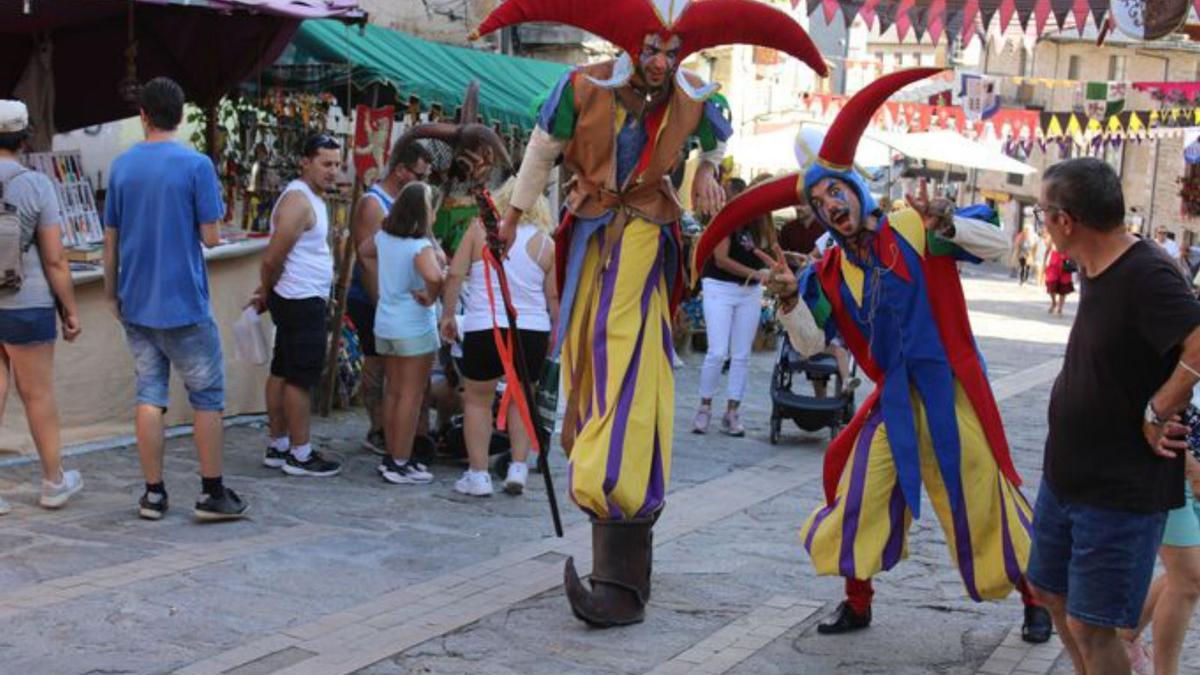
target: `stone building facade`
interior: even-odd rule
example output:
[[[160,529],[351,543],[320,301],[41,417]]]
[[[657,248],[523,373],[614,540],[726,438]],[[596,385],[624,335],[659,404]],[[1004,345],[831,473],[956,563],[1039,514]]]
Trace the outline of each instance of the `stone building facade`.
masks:
[[[1026,51],[1020,37],[990,40],[980,68],[988,74],[1081,81],[1195,81],[1200,78],[1200,44],[1169,38],[1153,42],[1134,42],[1111,33],[1102,47],[1096,47],[1095,37],[1087,34],[1081,39],[1072,30],[1069,35],[1046,36]],[[1184,173],[1183,139],[1177,135],[1136,143],[1127,143],[1092,153],[1110,163],[1121,174],[1130,225],[1147,234],[1162,226],[1173,232],[1182,243],[1191,243],[1200,229],[1200,219],[1183,216],[1178,180]],[[1032,219],[1032,207],[1041,191],[1040,172],[1024,178],[981,173],[978,184],[984,195],[999,200],[1007,224],[1018,226]],[[1024,107],[1052,112],[1073,112],[1077,104],[1075,87],[1056,87],[1003,80],[1000,89],[1005,107]],[[1066,158],[1088,153],[1071,143],[1064,151],[1058,144],[1048,144],[1044,152],[1035,145],[1026,161],[1040,170]],[[1152,110],[1160,106],[1149,94],[1129,89],[1126,93],[1125,110]]]

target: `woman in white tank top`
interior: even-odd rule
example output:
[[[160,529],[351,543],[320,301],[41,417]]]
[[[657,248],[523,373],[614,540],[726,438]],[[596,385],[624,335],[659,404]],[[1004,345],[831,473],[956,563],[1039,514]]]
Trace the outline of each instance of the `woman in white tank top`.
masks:
[[[477,220],[471,225],[454,255],[443,297],[443,313],[439,326],[443,339],[452,342],[459,340],[456,312],[461,297],[465,310],[462,320],[462,358],[456,362],[464,381],[464,431],[470,466],[454,487],[457,492],[477,496],[488,496],[493,492],[487,462],[493,423],[492,408],[498,382],[504,371],[494,340],[493,326],[499,327],[507,338],[508,321],[502,303],[498,281],[493,275],[491,282],[495,310],[493,314],[484,272],[483,251],[486,245],[486,232]],[[531,378],[539,375],[548,350],[551,330],[557,319],[558,297],[554,273],[554,242],[546,232],[551,225],[548,203],[543,198],[526,213],[504,264],[506,277],[517,316],[518,337]],[[526,459],[531,445],[515,407],[511,405],[508,412],[512,459],[504,485],[506,493],[521,494],[527,475]],[[492,196],[501,214],[506,210],[514,181],[510,180]]]

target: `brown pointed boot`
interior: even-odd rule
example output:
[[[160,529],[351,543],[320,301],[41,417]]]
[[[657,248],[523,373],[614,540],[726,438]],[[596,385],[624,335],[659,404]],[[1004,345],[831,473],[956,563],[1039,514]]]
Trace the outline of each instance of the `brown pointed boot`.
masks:
[[[565,562],[564,582],[569,602],[576,617],[594,627],[603,628],[637,623],[643,621],[645,605],[650,595],[650,575],[652,544],[652,529],[655,517],[629,520],[593,520],[593,569],[590,579],[591,590],[587,588],[576,573],[572,557]]]

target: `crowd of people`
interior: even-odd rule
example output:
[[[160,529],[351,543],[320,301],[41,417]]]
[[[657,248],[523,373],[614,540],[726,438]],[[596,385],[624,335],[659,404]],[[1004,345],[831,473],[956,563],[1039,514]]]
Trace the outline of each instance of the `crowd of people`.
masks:
[[[940,284],[958,272],[934,257],[980,261],[1005,250],[985,211],[965,210],[923,194],[897,209],[875,204],[856,173],[828,161],[807,170],[796,219],[777,230],[769,216],[755,211],[703,251],[709,261],[698,271],[708,340],[693,431],[707,433],[723,368],[729,369],[721,432],[744,436],[740,411],[765,290],[777,296],[789,337],[799,350],[805,330],[845,368],[849,348],[878,386],[862,417],[829,451],[840,455],[846,478],[826,487],[833,500],[815,511],[803,528],[804,543],[820,573],[846,576],[846,600],[821,633],[856,631],[871,624],[872,577],[895,565],[924,481],[973,598],[1006,597],[1015,587],[1025,599],[1027,640],[1048,640],[1047,610],[1079,673],[1176,673],[1184,636],[1200,593],[1200,412],[1189,405],[1200,370],[1200,306],[1193,285],[1196,268],[1161,229],[1152,244],[1127,233],[1119,179],[1106,163],[1086,158],[1065,161],[1045,171],[1036,228],[1024,227],[1013,241],[1020,283],[1044,283],[1059,316],[1078,274],[1082,293],[1062,372],[1051,394],[1044,478],[1032,508],[1022,498],[987,383],[937,326],[966,320],[912,301],[914,284]],[[529,373],[540,374],[562,325],[551,209],[545,198],[512,179],[492,195],[506,227],[506,278],[518,325],[497,309],[501,287],[483,258],[492,240],[476,220],[449,251],[432,234],[440,195],[430,176],[436,160],[425,145],[400,139],[385,173],[355,204],[351,233],[357,254],[346,305],[364,354],[361,392],[371,425],[362,446],[380,455],[379,476],[396,485],[429,484],[435,477],[414,454],[437,386],[460,393],[467,468],[452,489],[480,498],[494,494],[488,461],[497,414],[521,416],[511,397],[497,397],[505,371],[497,343],[514,331]],[[113,162],[104,211],[105,294],[126,335],[136,382],[135,427],[145,486],[136,508],[143,519],[160,520],[170,507],[163,474],[164,423],[170,371],[179,372],[192,408],[201,484],[193,515],[207,521],[241,519],[250,505],[222,482],[223,351],[211,310],[202,247],[218,246],[225,207],[212,161],[175,141],[185,95],[174,81],[158,77],[141,87],[139,105],[146,138]],[[271,214],[271,237],[249,305],[270,314],[277,331],[264,398],[269,421],[263,465],[297,477],[336,477],[342,467],[311,442],[312,395],[325,367],[333,261],[326,194],[335,184],[343,151],[335,137],[317,134],[301,148],[299,176],[285,187]],[[0,410],[12,381],[23,403],[42,466],[41,506],[60,508],[84,485],[80,472],[64,469],[51,378],[57,323],[68,342],[82,331],[60,235],[61,215],[49,180],[19,164],[29,119],[22,103],[0,100],[0,185],[20,224],[20,260],[0,288]],[[926,336],[938,368],[910,370],[920,396],[888,394],[902,370],[880,371],[877,359],[907,360],[903,346],[861,341],[863,327]],[[982,475],[989,489],[965,491],[959,480],[929,477],[912,462],[946,440],[936,425],[955,419],[972,481]],[[869,282],[813,272],[813,268],[844,270],[878,263],[870,233],[883,230],[909,256]],[[844,560],[842,532],[863,519],[842,498],[851,489],[889,527],[856,536],[873,554]],[[505,493],[523,493],[532,440],[522,424],[509,424],[512,459],[502,482]],[[903,326],[893,310],[865,319],[843,303],[864,293],[873,304],[884,294],[916,308]],[[870,482],[865,497],[857,466],[886,468],[890,480]],[[741,206],[746,183],[733,179],[724,197]],[[604,283],[610,273],[592,262],[578,263]],[[1028,556],[1027,570],[1008,564],[1015,551]],[[956,384],[944,392],[934,381],[945,374]],[[1140,637],[1153,624],[1153,653]],[[1152,580],[1157,555],[1166,573]],[[587,615],[589,599],[571,598]],[[920,292],[950,293],[941,284]],[[605,312],[603,288],[595,308]]]

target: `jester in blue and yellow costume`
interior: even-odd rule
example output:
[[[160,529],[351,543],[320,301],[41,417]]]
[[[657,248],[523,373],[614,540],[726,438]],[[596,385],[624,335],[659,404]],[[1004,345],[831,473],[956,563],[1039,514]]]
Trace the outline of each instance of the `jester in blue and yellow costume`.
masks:
[[[743,43],[772,48],[793,55],[824,75],[826,67],[811,39],[791,16],[755,0],[507,0],[482,22],[478,35],[528,21],[553,21],[577,27],[607,39],[624,51],[616,60],[579,67],[563,77],[544,102],[527,148],[500,235],[513,231],[521,213],[544,191],[550,171],[560,156],[571,173],[565,216],[556,237],[561,310],[555,341],[562,354],[563,389],[567,402],[561,442],[569,457],[569,496],[592,520],[593,562],[589,588],[579,579],[572,560],[566,561],[565,586],[575,616],[597,627],[641,622],[650,589],[651,529],[664,504],[669,480],[674,408],[671,318],[684,290],[680,227],[681,205],[669,177],[697,139],[702,161],[694,181],[693,198],[700,211],[716,212],[723,198],[715,174],[731,130],[715,87],[678,66],[691,53],[720,44]]]
[[[797,280],[786,271],[780,318],[795,346],[806,356],[821,350],[829,339],[839,335],[875,387],[850,423],[828,446],[824,469],[825,502],[811,513],[801,529],[801,541],[819,574],[845,577],[847,596],[832,621],[817,627],[825,635],[864,628],[871,622],[872,576],[890,569],[907,556],[907,535],[912,519],[920,517],[922,484],[927,491],[968,595],[975,601],[1003,599],[1016,587],[1027,601],[1023,636],[1033,643],[1049,639],[1049,615],[1034,603],[1023,578],[1030,550],[1031,508],[1023,496],[985,368],[970,326],[956,263],[993,258],[1006,252],[1008,243],[985,205],[957,209],[945,199],[912,198],[909,207],[883,215],[852,163],[859,138],[880,105],[898,88],[936,73],[939,69],[915,69],[884,76],[854,96],[827,132],[817,158],[806,171],[767,182],[729,202],[696,246],[699,265],[731,228],[769,211],[807,203],[837,243],[816,264],[805,268]]]

